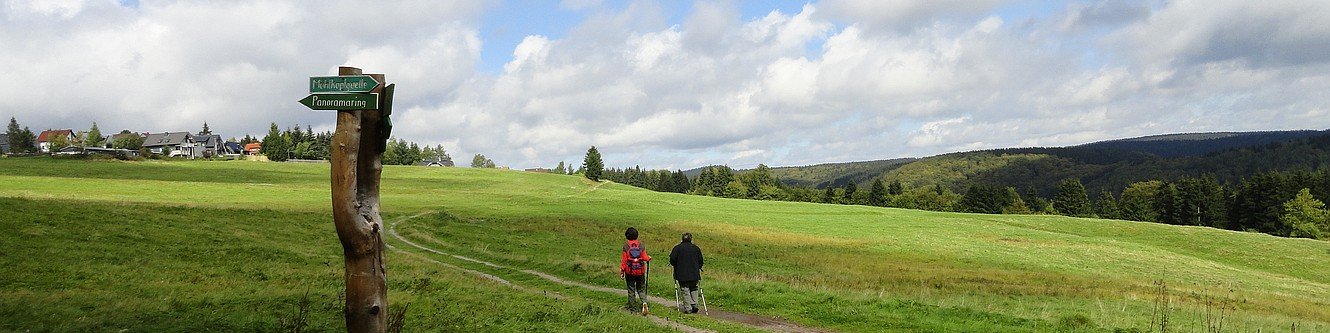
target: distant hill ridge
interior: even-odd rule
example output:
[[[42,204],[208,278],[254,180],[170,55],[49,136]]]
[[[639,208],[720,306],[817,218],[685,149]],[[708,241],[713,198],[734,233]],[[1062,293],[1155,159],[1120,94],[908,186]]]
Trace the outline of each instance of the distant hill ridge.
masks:
[[[1167,158],[1190,156],[1199,156],[1213,152],[1236,148],[1259,146],[1277,142],[1292,140],[1330,133],[1326,131],[1301,130],[1297,131],[1232,132],[1192,133],[1157,135],[1134,138],[1095,142],[1075,147],[1120,149],[1147,153]]]
[[[1065,147],[1010,148],[951,153],[924,158],[904,158],[872,161],[829,163],[797,167],[772,167],[770,172],[786,185],[817,188],[842,187],[853,181],[863,187],[879,176],[891,181],[898,180],[910,187],[941,185],[959,191],[973,183],[986,183],[1023,188],[1035,188],[1040,194],[1050,195],[1057,182],[1067,178],[1079,178],[1085,183],[1092,196],[1104,189],[1117,191],[1134,181],[1212,174],[1223,180],[1235,180],[1261,172],[1330,167],[1330,130],[1188,133],[1158,135],[1103,141]],[[703,168],[688,171],[690,176],[696,176]]]

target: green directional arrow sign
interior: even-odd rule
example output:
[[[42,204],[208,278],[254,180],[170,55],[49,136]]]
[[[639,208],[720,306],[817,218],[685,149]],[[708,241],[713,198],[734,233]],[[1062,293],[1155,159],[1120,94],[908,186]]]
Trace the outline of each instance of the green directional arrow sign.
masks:
[[[372,77],[368,75],[354,75],[352,76],[322,76],[310,77],[310,93],[366,93],[371,91],[380,84]]]
[[[379,109],[379,102],[378,94],[311,94],[298,102],[314,110],[375,110]]]

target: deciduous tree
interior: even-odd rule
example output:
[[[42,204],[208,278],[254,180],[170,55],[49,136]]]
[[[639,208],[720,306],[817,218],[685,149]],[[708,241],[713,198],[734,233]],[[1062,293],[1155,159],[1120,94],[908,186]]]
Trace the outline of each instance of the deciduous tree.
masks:
[[[1280,218],[1281,222],[1291,228],[1290,236],[1321,239],[1325,239],[1330,236],[1330,212],[1326,211],[1324,203],[1319,200],[1315,199],[1308,188],[1302,188],[1293,199],[1283,203],[1283,214]]]

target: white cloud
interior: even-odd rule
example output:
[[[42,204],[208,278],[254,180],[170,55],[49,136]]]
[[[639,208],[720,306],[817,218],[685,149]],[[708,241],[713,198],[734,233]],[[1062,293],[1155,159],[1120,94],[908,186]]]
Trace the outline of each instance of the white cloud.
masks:
[[[1324,25],[1324,19],[1330,16],[1330,1],[1290,1],[1256,2],[1236,0],[1208,1],[1188,0],[1170,2],[1150,16],[1147,21],[1119,30],[1112,39],[1117,48],[1130,51],[1141,63],[1184,66],[1214,62],[1239,61],[1254,67],[1275,67],[1330,63],[1330,26]]]
[[[868,0],[828,0],[819,3],[831,17],[859,25],[872,31],[902,31],[931,25],[937,18],[963,18],[982,14],[1001,4],[1004,0],[902,0],[890,1]]]
[[[1330,28],[1320,22],[1330,7],[1320,2],[1175,1],[1147,4],[1115,0],[1070,3],[1050,17],[1016,18],[1002,15],[1003,1],[827,1],[805,5],[794,13],[774,11],[746,20],[733,3],[699,2],[681,19],[672,18],[659,2],[634,2],[617,11],[594,1],[566,1],[560,5],[589,16],[572,29],[528,35],[512,50],[500,74],[477,71],[485,44],[480,24],[488,5],[469,2],[419,1],[364,8],[356,2],[301,3],[272,1],[213,3],[145,1],[136,9],[109,2],[4,2],[0,33],[0,57],[20,66],[7,67],[0,83],[0,110],[32,127],[86,127],[96,120],[104,131],[196,130],[204,121],[226,135],[263,134],[269,122],[331,129],[331,113],[307,111],[293,101],[304,95],[304,77],[332,73],[338,65],[354,65],[398,83],[394,136],[426,144],[444,144],[459,162],[478,152],[510,167],[552,166],[561,160],[577,162],[588,146],[597,145],[611,166],[691,168],[708,163],[791,165],[929,155],[964,149],[1080,144],[1088,141],[1168,132],[1326,128],[1329,97],[1314,92],[1330,90]]]

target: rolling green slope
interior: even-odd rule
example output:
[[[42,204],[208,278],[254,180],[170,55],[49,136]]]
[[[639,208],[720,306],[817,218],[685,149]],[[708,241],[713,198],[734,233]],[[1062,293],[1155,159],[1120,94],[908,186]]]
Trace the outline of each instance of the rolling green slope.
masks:
[[[616,184],[593,184],[578,177],[496,170],[388,166],[384,171],[383,208],[405,238],[445,251],[554,274],[565,279],[618,288],[616,261],[624,227],[637,226],[652,255],[663,258],[681,231],[692,231],[708,257],[704,283],[712,307],[779,317],[807,326],[837,331],[1029,331],[1034,332],[1142,330],[1167,312],[1172,330],[1203,330],[1207,321],[1246,331],[1278,331],[1295,324],[1303,331],[1330,331],[1330,243],[1202,228],[1050,216],[976,215],[851,206],[736,200],[653,192]],[[23,250],[4,252],[0,264],[18,268],[0,279],[0,330],[100,331],[123,327],[136,331],[231,321],[240,330],[271,330],[305,287],[320,298],[314,323],[323,330],[337,330],[335,298],[340,263],[328,212],[327,165],[244,162],[112,162],[0,158],[0,198],[0,219],[10,231],[3,243]],[[575,300],[556,300],[518,291],[428,263],[425,253],[394,252],[389,258],[393,300],[412,301],[407,324],[420,328],[456,327],[507,330],[606,330],[621,324],[660,330],[645,320],[610,310],[623,300],[566,290]],[[656,264],[651,294],[669,297],[668,270],[662,261]],[[727,331],[734,327],[705,319],[683,318],[689,324]],[[491,272],[536,289],[551,288],[502,270]],[[485,306],[494,298],[517,300],[504,307]],[[86,313],[79,322],[57,320],[79,310]],[[136,312],[167,322],[149,326]],[[474,318],[457,315],[476,308]],[[456,304],[436,300],[461,298]]]

